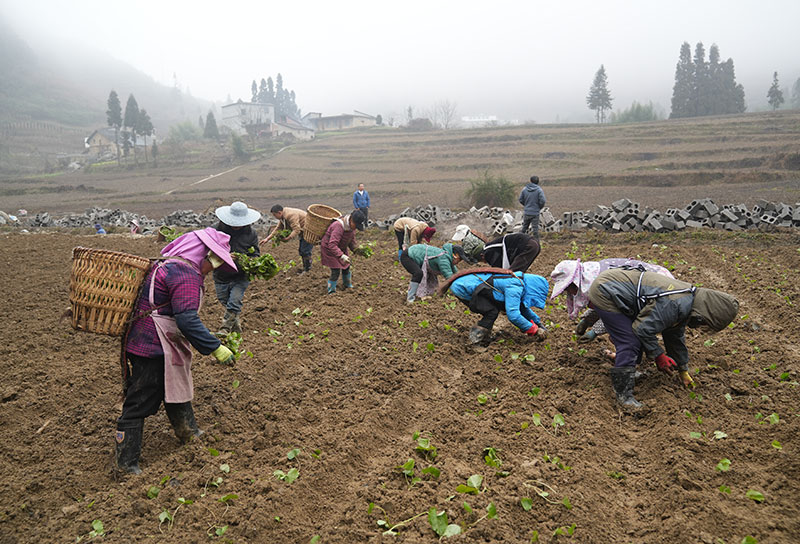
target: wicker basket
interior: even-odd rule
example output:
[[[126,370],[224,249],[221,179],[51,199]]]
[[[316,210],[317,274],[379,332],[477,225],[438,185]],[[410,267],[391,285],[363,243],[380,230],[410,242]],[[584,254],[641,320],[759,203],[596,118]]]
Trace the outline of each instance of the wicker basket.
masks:
[[[81,330],[114,336],[121,336],[127,320],[133,308],[139,289],[150,264],[148,259],[124,253],[105,250],[76,247],[73,251],[73,258],[70,282],[70,298],[73,328]]]
[[[341,213],[334,208],[325,205],[317,204],[311,204],[308,208],[303,236],[306,242],[313,244],[319,243],[333,219],[340,217]]]

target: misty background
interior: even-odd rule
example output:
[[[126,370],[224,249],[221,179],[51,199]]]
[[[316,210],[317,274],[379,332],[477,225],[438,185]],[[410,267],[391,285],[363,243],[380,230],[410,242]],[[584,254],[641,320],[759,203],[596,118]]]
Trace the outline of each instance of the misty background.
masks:
[[[359,111],[403,120],[410,105],[417,117],[439,100],[456,102],[458,116],[492,115],[509,122],[592,122],[595,114],[586,107],[586,98],[596,70],[604,64],[615,111],[651,100],[667,117],[681,43],[718,45],[722,59],[733,58],[737,82],[744,86],[748,111],[768,110],[766,95],[776,70],[786,94],[800,74],[799,1],[775,1],[567,2],[502,1],[496,2],[377,2],[371,1],[264,3],[232,1],[222,3],[142,0],[130,5],[96,0],[1,0],[0,62],[25,70],[39,69],[59,76],[67,90],[63,94],[71,100],[99,103],[96,122],[104,124],[105,100],[113,87],[124,101],[130,91],[150,112],[158,126],[175,120],[160,117],[154,100],[142,95],[149,80],[181,91],[184,100],[177,115],[192,119],[233,99],[250,100],[250,82],[281,73],[286,87],[295,91],[302,113],[314,111],[329,115]],[[22,53],[8,45],[9,35],[16,35],[30,50]],[[114,58],[144,74],[134,74]]]

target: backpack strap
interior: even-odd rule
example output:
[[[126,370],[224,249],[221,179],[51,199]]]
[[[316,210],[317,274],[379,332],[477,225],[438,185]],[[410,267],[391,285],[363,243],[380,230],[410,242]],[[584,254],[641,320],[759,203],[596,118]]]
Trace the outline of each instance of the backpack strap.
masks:
[[[689,293],[694,294],[698,287],[692,286],[688,288],[671,290],[649,295],[642,295],[641,290],[643,278],[645,271],[642,271],[639,276],[636,295],[637,303],[637,313],[641,312],[645,305],[652,300],[677,294]]]

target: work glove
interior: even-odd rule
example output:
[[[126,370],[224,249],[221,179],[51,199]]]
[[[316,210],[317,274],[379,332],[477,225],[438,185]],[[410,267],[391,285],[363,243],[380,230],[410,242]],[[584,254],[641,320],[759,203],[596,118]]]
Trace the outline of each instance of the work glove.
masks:
[[[587,332],[588,327],[589,329],[589,324],[587,320],[585,318],[581,318],[583,319],[580,319],[577,325],[575,330],[576,334],[580,336]]]
[[[529,336],[535,336],[539,330],[539,328],[535,323],[531,322],[531,327],[525,333]]]
[[[582,344],[588,343],[593,341],[596,337],[597,336],[596,332],[592,330],[588,330],[578,338],[578,342]]]
[[[688,370],[680,370],[679,375],[685,387],[690,388],[695,388],[695,382],[689,374]]]
[[[345,264],[349,264],[351,260],[349,256],[345,254],[342,254],[340,258],[340,261]]]
[[[672,371],[677,369],[677,365],[675,361],[670,357],[664,353],[663,353],[655,358],[655,363],[659,370],[670,374]]]
[[[224,345],[220,344],[220,346],[210,353],[216,358],[216,360],[220,363],[227,365],[233,364],[235,361],[234,355],[232,351]]]

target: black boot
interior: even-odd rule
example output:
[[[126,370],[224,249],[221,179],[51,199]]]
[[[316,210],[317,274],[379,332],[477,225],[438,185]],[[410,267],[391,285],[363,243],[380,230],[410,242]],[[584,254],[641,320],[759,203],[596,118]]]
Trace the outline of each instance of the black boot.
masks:
[[[304,256],[302,257],[303,267],[303,272],[309,272],[311,268],[312,262],[312,258],[309,256]]]
[[[191,402],[183,403],[165,403],[165,407],[167,415],[177,437],[183,445],[187,443],[192,439],[192,437],[200,437],[203,433],[198,427],[195,418]]]
[[[143,420],[139,419],[117,424],[116,439],[116,461],[117,467],[120,472],[137,475],[142,472],[138,465],[141,450],[143,426]]]
[[[633,392],[635,381],[635,375],[636,371],[635,367],[613,367],[611,370],[611,379],[618,403],[624,408],[634,411],[641,411],[645,406],[633,397]]]
[[[484,343],[488,341],[490,337],[490,331],[487,329],[478,325],[471,327],[469,334],[469,343],[475,345]]]

